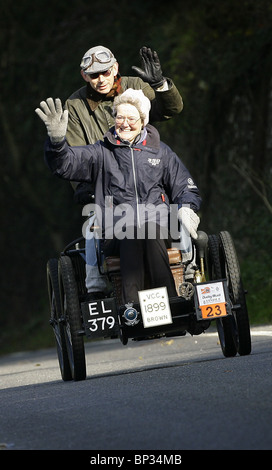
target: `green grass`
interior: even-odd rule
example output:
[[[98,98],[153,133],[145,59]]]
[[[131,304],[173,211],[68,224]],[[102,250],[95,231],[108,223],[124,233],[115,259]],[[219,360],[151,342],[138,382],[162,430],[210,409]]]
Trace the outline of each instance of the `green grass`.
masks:
[[[4,332],[1,333],[0,351],[0,355],[3,355],[20,351],[35,350],[53,347],[55,346],[55,341],[52,327],[49,324],[49,318],[47,319],[43,314],[30,322],[23,325],[19,329],[10,327]]]
[[[272,323],[272,305],[271,301],[272,285],[272,273],[268,262],[268,264],[261,262],[257,259],[248,258],[241,266],[242,277],[245,290],[248,292],[246,297],[249,315],[251,325],[266,324]]]
[[[257,289],[255,288],[248,292],[247,297],[247,303],[250,321],[251,325],[266,324],[272,324],[272,315],[271,292],[271,288],[267,287],[263,288]]]

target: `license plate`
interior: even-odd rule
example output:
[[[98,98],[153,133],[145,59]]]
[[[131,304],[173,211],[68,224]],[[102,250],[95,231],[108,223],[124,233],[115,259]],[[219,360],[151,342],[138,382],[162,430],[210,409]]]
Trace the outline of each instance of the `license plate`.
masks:
[[[84,322],[85,330],[87,336],[96,337],[105,337],[114,335],[117,331],[117,316],[115,303],[113,298],[103,299],[104,300],[91,301],[81,304]]]
[[[213,319],[225,316],[227,315],[226,302],[224,287],[222,281],[217,281],[219,282],[215,282],[204,284],[200,284],[196,285],[196,289],[199,308],[201,312],[202,319]]]
[[[150,289],[138,292],[140,305],[144,328],[154,327],[172,323],[172,317],[170,308],[168,295],[166,287],[162,287],[160,288]]]

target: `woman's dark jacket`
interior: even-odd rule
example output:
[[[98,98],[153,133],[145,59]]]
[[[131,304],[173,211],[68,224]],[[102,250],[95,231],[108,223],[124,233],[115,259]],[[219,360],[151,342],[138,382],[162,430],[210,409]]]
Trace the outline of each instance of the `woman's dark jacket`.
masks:
[[[108,230],[109,219],[105,221],[105,208],[106,210],[106,218],[110,216],[110,209],[114,212],[113,225],[124,216],[124,211],[128,217],[133,214],[135,225],[140,226],[147,220],[151,221],[158,220],[158,210],[161,218],[160,224],[167,227],[170,208],[170,203],[179,206],[188,205],[195,211],[199,210],[201,202],[199,191],[190,174],[179,158],[165,143],[161,142],[158,131],[151,125],[146,125],[147,134],[146,139],[139,143],[131,144],[120,141],[115,137],[114,128],[110,129],[106,134],[103,141],[99,141],[92,145],[77,147],[69,147],[65,140],[58,144],[53,145],[49,139],[46,141],[45,159],[49,167],[54,174],[61,178],[72,181],[92,182],[95,186],[95,203],[99,224],[102,224],[104,238],[105,222]]]

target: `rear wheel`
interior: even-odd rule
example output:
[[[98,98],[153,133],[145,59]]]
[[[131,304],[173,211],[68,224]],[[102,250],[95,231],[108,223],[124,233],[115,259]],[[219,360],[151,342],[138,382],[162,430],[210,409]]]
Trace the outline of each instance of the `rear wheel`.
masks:
[[[78,290],[75,278],[74,271],[71,259],[67,256],[61,256],[59,263],[59,276],[60,294],[62,310],[62,314],[64,321],[65,328],[64,329],[67,349],[72,377],[75,381],[84,380],[86,377],[86,372],[85,351],[83,337],[81,336],[82,328],[82,323],[80,306],[79,301]]]
[[[50,259],[47,263],[47,282],[49,299],[50,307],[50,323],[53,328],[54,333],[55,337],[58,358],[62,379],[65,381],[71,380],[72,378],[71,370],[67,350],[65,336],[64,326],[61,320],[61,306],[59,285],[58,278],[58,259]]]
[[[233,313],[233,317],[235,320],[235,330],[234,332],[237,350],[240,355],[246,355],[251,353],[251,340],[249,320],[245,295],[240,273],[239,263],[233,241],[229,232],[225,231],[219,233],[219,248],[222,276],[227,279],[229,295],[234,308]]]
[[[233,316],[229,316],[224,318],[218,319],[216,321],[216,325],[220,343],[222,351],[225,357],[232,357],[237,354],[236,325]],[[219,252],[219,239],[217,235],[210,235],[208,241],[208,249],[209,259],[208,263],[209,267],[209,276],[210,280],[214,280],[221,279],[224,277],[222,273]]]

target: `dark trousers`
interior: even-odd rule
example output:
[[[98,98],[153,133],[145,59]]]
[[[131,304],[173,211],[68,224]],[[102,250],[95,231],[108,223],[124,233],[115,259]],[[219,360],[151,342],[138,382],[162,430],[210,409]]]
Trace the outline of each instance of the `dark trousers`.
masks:
[[[159,238],[159,227],[157,228],[155,240],[146,238],[142,239],[126,239],[120,240],[116,238],[107,241],[104,247],[104,252],[105,256],[115,255],[120,257],[120,263],[122,279],[123,299],[123,303],[134,302],[138,302],[138,291],[147,288],[162,287],[166,285],[169,297],[177,296],[173,276],[170,268],[167,250],[165,240]]]

